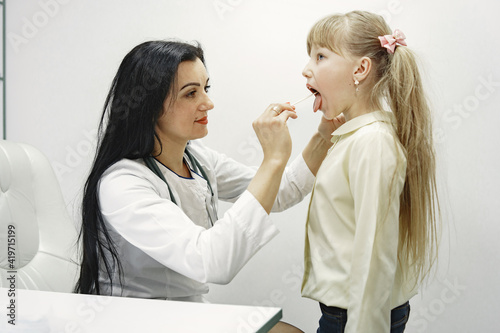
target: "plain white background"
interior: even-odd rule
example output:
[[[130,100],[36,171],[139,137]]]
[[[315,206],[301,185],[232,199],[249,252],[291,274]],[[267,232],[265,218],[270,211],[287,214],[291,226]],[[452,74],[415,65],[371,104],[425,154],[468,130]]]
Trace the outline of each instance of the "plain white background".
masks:
[[[492,1],[406,1],[402,0],[318,1],[213,0],[157,1],[110,0],[96,1],[72,0],[42,0],[38,1],[7,1],[7,139],[31,144],[47,155],[56,171],[70,212],[78,225],[79,202],[83,183],[92,159],[97,125],[108,88],[121,60],[130,49],[145,40],[173,38],[199,41],[204,47],[212,86],[211,95],[216,107],[209,113],[209,134],[204,143],[248,165],[258,165],[262,156],[250,123],[272,102],[293,102],[308,94],[301,71],[308,59],[305,43],[307,32],[314,22],[327,14],[359,9],[382,13],[393,29],[398,28],[405,32],[409,46],[419,54],[426,88],[433,107],[443,221],[439,263],[435,274],[411,302],[412,310],[407,332],[493,332],[499,325],[499,237],[500,161],[498,152],[500,116],[498,110],[500,95],[499,43],[498,39],[500,2]],[[307,332],[314,332],[320,315],[318,303],[300,296],[304,231],[309,196],[299,206],[272,216],[282,233],[258,253],[228,286],[211,286],[209,300],[219,303],[278,306],[283,308],[284,319]],[[299,154],[320,121],[320,115],[311,113],[312,99],[298,106],[299,119],[288,122],[294,145],[293,156]],[[222,203],[221,211],[229,207]]]

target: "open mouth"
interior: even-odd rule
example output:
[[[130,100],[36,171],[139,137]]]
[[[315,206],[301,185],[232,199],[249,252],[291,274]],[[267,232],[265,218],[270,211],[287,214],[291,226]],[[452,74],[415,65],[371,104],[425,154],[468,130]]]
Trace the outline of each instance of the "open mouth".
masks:
[[[315,96],[315,100],[313,106],[313,111],[316,112],[321,109],[322,103],[322,98],[320,93],[314,88],[311,85],[307,84],[306,86]]]
[[[316,95],[316,94],[320,93],[318,91],[311,86],[309,85],[307,85],[307,87],[312,93]]]

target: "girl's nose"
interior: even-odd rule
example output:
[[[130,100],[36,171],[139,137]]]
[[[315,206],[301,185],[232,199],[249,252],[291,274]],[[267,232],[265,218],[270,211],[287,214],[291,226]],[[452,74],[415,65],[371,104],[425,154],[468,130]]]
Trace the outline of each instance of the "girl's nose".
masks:
[[[311,76],[311,72],[308,65],[306,65],[303,70],[302,73],[303,76],[307,78],[310,78]]]

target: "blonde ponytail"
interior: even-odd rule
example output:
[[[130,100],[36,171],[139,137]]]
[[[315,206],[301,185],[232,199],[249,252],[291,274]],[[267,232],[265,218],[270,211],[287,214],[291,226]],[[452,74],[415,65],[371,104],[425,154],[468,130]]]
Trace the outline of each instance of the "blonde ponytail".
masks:
[[[405,184],[400,200],[400,228],[399,257],[405,259],[415,270],[413,274],[417,284],[419,278],[423,278],[428,272],[435,260],[437,252],[437,221],[439,214],[435,174],[436,166],[432,134],[431,113],[424,92],[420,75],[414,54],[408,47],[397,47],[392,58],[387,75],[388,97],[389,104],[395,116],[397,124],[397,135],[407,154],[407,168]]]

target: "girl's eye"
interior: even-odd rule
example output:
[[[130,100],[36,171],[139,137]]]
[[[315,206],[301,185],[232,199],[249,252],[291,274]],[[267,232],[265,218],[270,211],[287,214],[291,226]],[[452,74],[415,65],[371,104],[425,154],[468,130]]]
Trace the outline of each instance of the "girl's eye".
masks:
[[[196,93],[196,90],[192,90],[194,91],[191,91],[185,96],[190,97],[194,97]]]
[[[208,93],[208,92],[211,87],[212,86],[207,85],[206,87],[205,85],[205,92]]]
[[[318,54],[317,57],[317,59],[318,61],[324,59],[325,58],[322,54]]]

